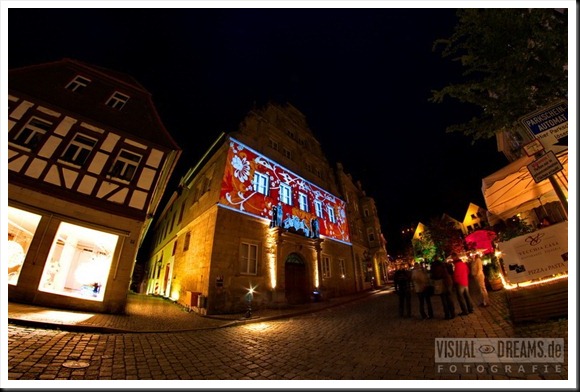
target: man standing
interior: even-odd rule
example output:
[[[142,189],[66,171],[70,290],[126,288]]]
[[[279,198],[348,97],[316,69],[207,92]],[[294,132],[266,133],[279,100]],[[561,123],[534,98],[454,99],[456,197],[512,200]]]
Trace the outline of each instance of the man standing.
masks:
[[[489,298],[487,290],[485,286],[485,276],[483,270],[483,265],[481,257],[477,254],[471,262],[471,273],[475,280],[479,288],[481,294],[482,300],[480,306],[486,307],[489,306]]]
[[[422,319],[433,319],[433,310],[431,300],[431,296],[433,287],[430,284],[430,280],[429,275],[425,267],[424,263],[417,263],[414,268],[411,275],[412,280],[419,302],[419,309]],[[425,302],[427,306],[427,314],[425,311]]]
[[[458,257],[457,253],[452,253],[452,258],[454,267],[453,278],[456,291],[456,295],[462,311],[459,315],[461,316],[465,316],[473,312],[473,306],[468,287],[469,281],[469,267]]]
[[[407,268],[406,263],[398,268],[394,275],[394,286],[395,290],[398,295],[399,299],[399,313],[400,317],[404,317],[406,310],[406,316],[411,318],[411,275]]]
[[[453,281],[452,277],[448,272],[446,265],[441,260],[439,256],[435,256],[434,260],[431,265],[431,279],[434,284],[434,294],[440,296],[446,320],[452,320],[455,316],[455,306],[451,297],[451,295],[453,288]]]

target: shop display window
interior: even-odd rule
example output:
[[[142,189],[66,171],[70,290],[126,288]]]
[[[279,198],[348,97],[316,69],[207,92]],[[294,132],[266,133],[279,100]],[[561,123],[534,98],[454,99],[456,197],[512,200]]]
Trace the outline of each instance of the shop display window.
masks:
[[[39,287],[41,291],[99,301],[103,300],[108,276],[118,238],[116,235],[65,222],[61,222],[47,259]]]
[[[8,284],[17,285],[26,256],[35,233],[42,216],[8,206],[8,239],[6,253],[8,269]]]

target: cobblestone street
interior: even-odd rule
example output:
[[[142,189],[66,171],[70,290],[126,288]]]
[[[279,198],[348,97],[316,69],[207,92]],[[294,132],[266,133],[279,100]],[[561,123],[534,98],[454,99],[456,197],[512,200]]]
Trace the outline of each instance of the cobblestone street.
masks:
[[[476,309],[475,314],[444,321],[439,298],[434,297],[435,319],[421,320],[417,315],[415,298],[413,304],[414,318],[398,318],[397,297],[390,291],[382,291],[367,297],[315,312],[290,317],[239,324],[225,324],[220,328],[185,331],[126,333],[106,333],[74,332],[9,325],[8,380],[385,380],[384,387],[390,386],[387,380],[499,380],[512,379],[552,380],[565,380],[569,377],[567,359],[558,369],[552,365],[533,371],[530,367],[518,372],[514,368],[475,368],[440,366],[434,361],[434,338],[497,338],[516,337],[563,338],[568,341],[568,323],[565,319],[513,326],[507,316],[501,292],[491,293],[494,306]]]

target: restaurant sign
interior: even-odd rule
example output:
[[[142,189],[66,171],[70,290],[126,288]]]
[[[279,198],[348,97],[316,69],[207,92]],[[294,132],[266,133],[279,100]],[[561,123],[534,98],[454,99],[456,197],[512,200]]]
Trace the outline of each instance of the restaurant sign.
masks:
[[[568,225],[566,221],[558,224],[551,225],[539,230],[517,237],[505,242],[499,242],[498,247],[502,254],[503,265],[507,280],[511,283],[519,283],[536,279],[546,278],[551,276],[568,272]]]

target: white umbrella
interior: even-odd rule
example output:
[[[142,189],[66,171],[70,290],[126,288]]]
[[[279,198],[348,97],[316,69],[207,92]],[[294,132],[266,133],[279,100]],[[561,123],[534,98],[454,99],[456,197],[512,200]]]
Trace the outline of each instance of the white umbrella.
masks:
[[[548,178],[536,184],[527,167],[527,166],[534,161],[534,157],[522,157],[489,176],[484,178],[482,182],[482,190],[488,211],[502,219],[507,219],[521,212],[528,211],[547,203],[560,200]],[[568,195],[568,152],[558,158],[562,164],[564,170],[554,175],[567,199]]]

